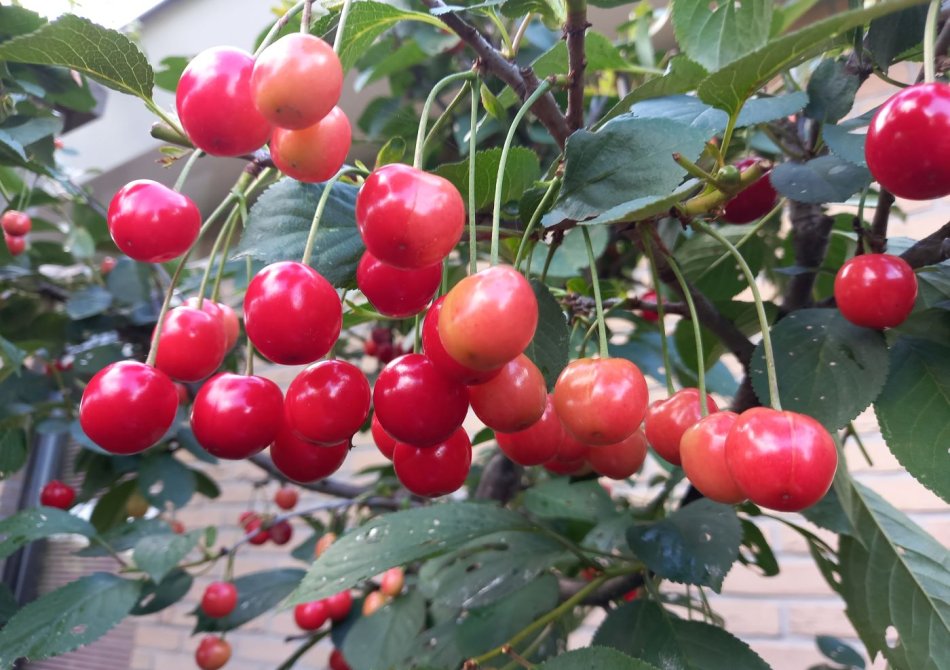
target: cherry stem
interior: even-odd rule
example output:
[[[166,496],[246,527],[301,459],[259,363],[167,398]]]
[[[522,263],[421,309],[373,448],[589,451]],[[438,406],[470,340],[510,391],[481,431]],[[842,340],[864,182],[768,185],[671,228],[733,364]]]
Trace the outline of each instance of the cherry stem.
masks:
[[[541,82],[537,88],[525,101],[514,117],[502,148],[495,187],[492,225],[491,246],[491,266],[497,265],[499,254],[499,239],[500,217],[506,165],[511,146],[518,127],[521,121],[537,100],[541,98],[551,87],[550,82],[546,80]]]
[[[436,83],[431,90],[423,106],[422,112],[417,133],[416,142],[414,152],[413,167],[421,170],[424,158],[425,136],[426,127],[431,108],[437,96],[443,89],[452,84],[459,81],[469,82],[477,76],[472,70],[467,72],[457,73],[449,75]]]
[[[346,166],[339,171],[331,178],[322,185],[324,189],[321,195],[313,217],[302,258],[301,263],[309,266],[320,222],[333,187],[338,181],[342,177],[349,173],[358,172],[363,172],[358,168]]]
[[[604,311],[596,263],[596,259],[594,254],[589,231],[587,226],[581,226],[584,237],[589,263],[594,294],[599,336],[599,352],[601,357],[605,358],[609,357],[608,343]]]
[[[680,286],[689,311],[690,318],[692,322],[696,348],[697,364],[697,383],[699,394],[701,416],[705,418],[708,414],[707,401],[707,393],[705,379],[705,356],[702,342],[701,323],[698,316],[690,289],[677,263],[672,255],[668,255],[667,261]]]
[[[471,90],[471,102],[469,140],[468,202],[469,226],[469,256],[470,274],[475,274],[477,270],[477,240],[476,217],[476,199],[475,195],[476,171],[477,127],[479,104],[479,95],[480,83],[477,75],[474,81],[465,83]],[[440,118],[447,118],[447,114]]]
[[[739,250],[725,237],[712,227],[698,220],[694,220],[693,225],[699,230],[711,236],[727,249],[740,267],[752,293],[762,334],[762,342],[765,361],[771,407],[776,410],[781,410],[781,406],[773,351],[770,334],[769,324],[764,305],[755,277],[746,261]]]
[[[255,350],[253,344],[248,335],[246,342],[246,348],[245,375],[249,376],[253,375],[253,362]],[[252,261],[250,256],[245,257],[246,265],[246,273],[249,280],[252,274]]]
[[[937,28],[939,12],[941,5],[941,0],[931,0],[929,6],[925,26],[925,30],[923,43],[924,51],[923,57],[924,61],[924,81],[927,83],[933,83],[936,79],[935,47],[937,38]]]
[[[352,2],[352,0],[344,0],[334,40],[333,49],[335,53],[339,54],[342,46],[343,37]]]
[[[551,182],[535,210],[522,236],[515,258],[514,267],[519,269],[527,248],[528,242],[541,217],[546,210],[558,189],[560,180],[555,177]]]
[[[294,5],[275,22],[253,54],[255,58],[274,41],[280,32],[289,22],[293,17],[304,9],[305,5],[309,5],[313,0],[301,0]]]
[[[858,431],[853,422],[849,422],[845,436],[845,440],[848,436],[853,437],[862,455],[869,467],[873,467],[874,464]]]
[[[673,154],[673,160],[684,169],[692,176],[712,185],[721,191],[729,192],[735,188],[723,183],[710,173],[702,168],[698,165],[681,154],[677,152]]]
[[[187,141],[187,136],[184,132],[179,123],[156,103],[153,100],[149,99],[145,101],[146,107],[162,121],[166,124],[181,137]]]
[[[556,252],[563,240],[562,236],[557,236],[552,241],[547,252],[539,280],[543,283],[546,283],[547,275]]]
[[[507,55],[509,59],[513,59],[517,54],[520,48],[521,43],[531,22],[534,18],[535,14],[529,12],[523,19],[512,39],[510,51]]]
[[[217,301],[219,296],[220,287],[224,274],[227,253],[230,248],[231,242],[235,231],[237,227],[237,220],[230,225],[221,253],[221,257],[213,286],[210,300]],[[263,182],[270,177],[271,169],[267,167],[248,188],[244,195],[245,202],[250,196],[260,185]],[[241,219],[242,223],[247,219]]]
[[[656,265],[653,250],[651,238],[644,228],[640,228],[644,251],[648,257],[654,289],[657,294],[656,304],[657,320],[661,345],[661,351],[665,374],[665,379],[668,395],[672,396],[675,392],[672,376],[673,372],[671,365],[665,322],[665,313],[664,302],[660,293],[662,285]]]
[[[300,32],[305,34],[309,32],[312,14],[312,0],[304,3],[302,10]]]
[[[466,81],[436,120],[429,129],[426,134],[424,142],[424,152],[439,133],[452,118],[452,114],[470,92],[471,88],[471,82]],[[475,88],[476,96],[479,89]],[[477,97],[475,105],[477,109]]]
[[[724,160],[732,138],[738,119],[738,112],[735,112],[730,115],[725,129],[720,147],[720,160]]]
[[[785,202],[782,198],[779,203],[771,210],[754,224],[748,228],[747,232],[735,243],[736,248],[740,248],[760,231],[769,220],[784,207]],[[719,266],[731,257],[730,252],[725,252],[710,265],[705,271],[706,275]]]
[[[173,187],[173,191],[180,192],[184,184],[196,162],[203,154],[202,150],[196,149],[189,158],[182,169]]]
[[[237,217],[240,207],[236,204],[232,209],[221,229],[215,239],[206,264],[198,291],[198,300],[197,309],[202,309],[203,302],[214,261],[222,247],[225,239],[230,240],[231,235],[236,225]],[[219,261],[219,268],[218,277],[223,273],[224,259],[223,254]]]

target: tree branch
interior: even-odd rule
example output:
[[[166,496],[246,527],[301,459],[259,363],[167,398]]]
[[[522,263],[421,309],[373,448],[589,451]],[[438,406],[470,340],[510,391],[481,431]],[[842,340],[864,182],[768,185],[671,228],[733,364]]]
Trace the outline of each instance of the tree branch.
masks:
[[[790,201],[790,214],[793,232],[793,242],[796,266],[809,269],[792,277],[786,290],[782,308],[784,314],[812,305],[812,291],[818,270],[825,257],[834,220],[825,214],[819,205]]]
[[[584,76],[587,64],[585,54],[585,36],[587,28],[591,25],[587,19],[587,0],[567,0],[567,18],[564,27],[564,33],[568,54],[568,77],[569,85],[566,118],[571,131],[584,127]]]
[[[489,461],[485,467],[474,495],[474,499],[494,500],[503,505],[510,501],[520,490],[523,467],[510,460],[502,453],[497,453]]]
[[[587,606],[602,606],[620,598],[630,591],[638,588],[643,585],[643,573],[634,573],[612,578],[606,581],[595,591],[583,599],[580,604]],[[559,598],[562,602],[577,594],[589,582],[575,579],[559,579]]]
[[[880,193],[872,224],[871,230],[867,237],[868,241],[868,245],[872,253],[883,253],[886,249],[887,230],[891,208],[895,201],[895,196],[882,187]]]
[[[932,234],[917,242],[900,256],[914,268],[918,268],[938,263],[950,259],[950,221]]]

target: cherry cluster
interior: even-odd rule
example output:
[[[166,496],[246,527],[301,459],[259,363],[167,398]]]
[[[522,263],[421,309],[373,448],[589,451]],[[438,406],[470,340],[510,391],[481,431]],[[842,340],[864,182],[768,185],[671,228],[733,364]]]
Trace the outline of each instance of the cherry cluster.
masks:
[[[11,209],[4,212],[0,219],[0,227],[3,231],[3,238],[8,250],[12,256],[17,256],[24,252],[26,248],[26,237],[32,228],[32,221],[30,217],[23,212]]]

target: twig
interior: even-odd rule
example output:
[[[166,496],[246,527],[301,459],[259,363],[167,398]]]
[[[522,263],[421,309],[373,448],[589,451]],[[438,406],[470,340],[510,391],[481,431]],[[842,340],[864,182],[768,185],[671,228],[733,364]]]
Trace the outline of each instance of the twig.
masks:
[[[796,266],[810,270],[794,275],[789,281],[782,304],[782,313],[788,313],[811,305],[813,301],[812,292],[817,275],[817,270],[821,265],[826,255],[831,231],[835,220],[826,215],[820,206],[811,204],[789,201],[789,207],[793,236],[794,255]]]
[[[887,230],[891,208],[895,201],[895,196],[882,187],[881,189],[872,223],[871,229],[867,236],[867,241],[871,253],[883,253],[886,249]]]
[[[950,259],[950,221],[936,231],[918,242],[900,255],[912,268],[918,268],[938,263]]]
[[[587,28],[591,25],[587,19],[587,0],[567,0],[567,17],[564,27],[564,33],[568,54],[568,97],[566,117],[568,124],[572,131],[584,127],[584,76],[587,64],[585,54],[585,36]]]

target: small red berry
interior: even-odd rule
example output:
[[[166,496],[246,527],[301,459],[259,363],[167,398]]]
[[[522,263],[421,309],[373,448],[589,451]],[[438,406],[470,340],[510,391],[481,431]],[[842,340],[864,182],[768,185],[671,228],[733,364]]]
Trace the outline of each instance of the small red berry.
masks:
[[[329,619],[329,611],[326,600],[319,600],[298,604],[294,610],[294,618],[296,623],[302,630],[309,631],[313,631],[318,629]]]
[[[285,510],[290,510],[294,508],[298,501],[298,493],[296,489],[290,486],[282,486],[275,494],[274,501],[277,506]]]
[[[212,635],[208,635],[201,640],[195,654],[195,659],[196,663],[201,670],[218,670],[224,666],[231,657],[231,648],[229,643],[222,638]]]
[[[200,605],[201,609],[208,617],[219,618],[227,616],[235,609],[238,597],[238,592],[236,586],[231,582],[223,582],[217,581],[210,584],[205,590],[202,597]]]
[[[58,508],[65,510],[70,508],[75,500],[76,494],[75,490],[70,486],[58,480],[52,480],[43,487],[40,496],[40,503],[45,506]]]

